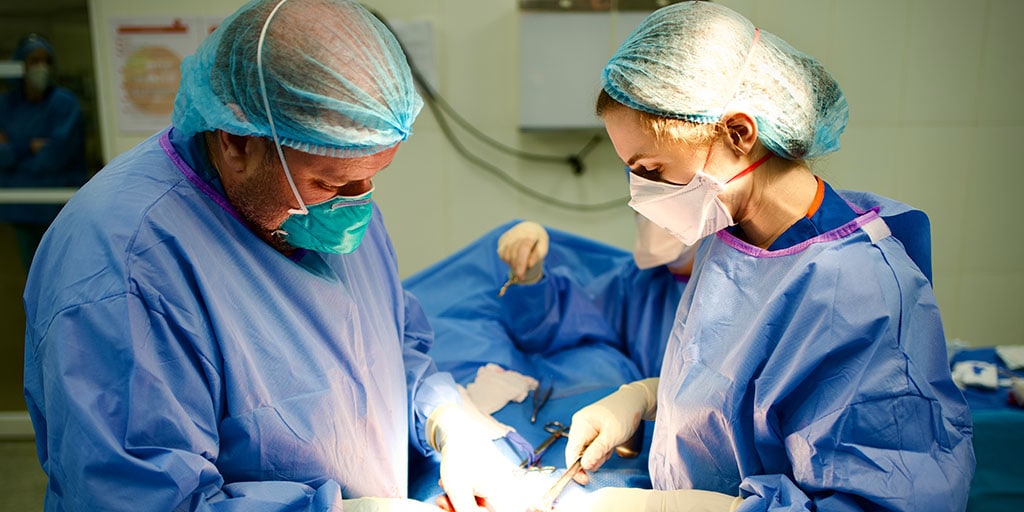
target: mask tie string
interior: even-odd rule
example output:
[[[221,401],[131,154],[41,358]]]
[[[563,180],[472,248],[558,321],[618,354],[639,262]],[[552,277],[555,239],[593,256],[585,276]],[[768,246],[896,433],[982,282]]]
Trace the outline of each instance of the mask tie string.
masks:
[[[281,0],[269,14],[261,30],[257,50],[257,68],[260,85],[260,90],[270,129],[276,149],[290,187],[299,205],[299,209],[289,209],[289,214],[300,214],[305,215],[309,213],[301,196],[298,191],[286,161],[273,118],[267,93],[263,64],[263,51],[265,39],[270,22],[280,8],[288,0]]]
[[[773,153],[769,151],[768,153],[734,176],[725,182],[726,184],[730,183],[735,180],[753,171],[764,163],[773,156]]]
[[[750,60],[754,50],[760,38],[760,31],[758,27],[754,27],[754,34],[752,42],[747,54],[739,76],[738,76],[729,100],[730,103],[738,90],[744,76],[748,70]],[[772,156],[770,150],[767,154],[725,182],[727,184],[751,172],[760,166]]]

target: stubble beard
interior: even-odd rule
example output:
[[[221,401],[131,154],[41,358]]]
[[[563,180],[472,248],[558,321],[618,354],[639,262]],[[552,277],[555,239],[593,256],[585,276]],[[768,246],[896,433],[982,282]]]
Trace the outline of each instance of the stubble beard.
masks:
[[[276,250],[288,255],[296,249],[284,241],[283,237],[278,232],[278,228],[283,221],[279,219],[282,206],[279,195],[281,175],[284,169],[276,169],[271,160],[273,153],[269,151],[251,175],[226,192],[230,201],[241,217],[257,235]]]

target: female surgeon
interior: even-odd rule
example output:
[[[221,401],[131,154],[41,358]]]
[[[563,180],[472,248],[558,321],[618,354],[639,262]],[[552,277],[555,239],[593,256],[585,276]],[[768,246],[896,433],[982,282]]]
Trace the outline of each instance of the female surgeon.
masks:
[[[576,510],[750,511],[771,510],[885,510],[918,511],[964,510],[974,469],[971,420],[965,400],[950,378],[941,321],[930,281],[929,227],[924,213],[874,194],[836,191],[812,172],[807,159],[835,151],[848,117],[846,99],[828,72],[816,61],[726,7],[708,2],[681,2],[655,11],[638,26],[604,68],[597,108],[617,153],[630,169],[631,207],[687,244],[702,241],[668,341],[660,376],[631,383],[574,414],[565,454],[567,467],[582,456],[582,484],[644,420],[655,420],[649,467],[654,490],[603,487]]]

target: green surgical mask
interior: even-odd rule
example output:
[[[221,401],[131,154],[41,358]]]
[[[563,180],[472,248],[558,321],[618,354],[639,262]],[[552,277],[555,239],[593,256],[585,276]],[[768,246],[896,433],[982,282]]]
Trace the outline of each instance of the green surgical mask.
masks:
[[[306,206],[307,213],[293,212],[278,228],[279,233],[287,243],[295,247],[319,252],[341,254],[351,253],[358,248],[372,216],[371,190],[362,195],[350,197],[342,196],[335,197],[323,202]]]

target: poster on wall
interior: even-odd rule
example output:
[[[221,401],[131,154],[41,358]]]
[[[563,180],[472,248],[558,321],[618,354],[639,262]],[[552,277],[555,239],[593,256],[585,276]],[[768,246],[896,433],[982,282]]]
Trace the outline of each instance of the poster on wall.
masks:
[[[170,123],[174,102],[181,76],[180,67],[182,59],[195,51],[203,39],[216,28],[221,19],[168,17],[164,18],[149,18],[113,19],[110,25],[114,31],[112,56],[114,60],[118,127],[118,131],[132,133],[151,133],[164,128]]]

